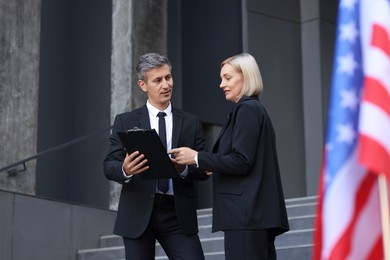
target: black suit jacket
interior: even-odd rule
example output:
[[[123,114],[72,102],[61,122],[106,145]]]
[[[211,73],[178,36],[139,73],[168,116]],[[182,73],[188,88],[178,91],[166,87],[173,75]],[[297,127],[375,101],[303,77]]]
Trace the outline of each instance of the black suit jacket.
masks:
[[[265,109],[257,97],[247,97],[243,96],[234,107],[213,148],[213,153],[199,152],[198,157],[199,167],[214,172],[213,177],[213,231],[236,229],[270,229],[277,235],[288,230],[289,228],[276,151],[275,134],[271,121]]]
[[[153,207],[154,199],[156,188],[156,180],[145,180],[135,174],[128,183],[125,184],[122,169],[123,161],[126,155],[122,144],[117,134],[118,131],[123,131],[136,127],[144,129],[150,129],[150,123],[148,111],[146,105],[133,111],[117,115],[114,122],[112,133],[110,138],[109,151],[104,161],[104,172],[107,179],[121,183],[122,187],[118,208],[117,217],[114,229],[114,233],[118,235],[130,238],[137,238],[144,232],[149,222]],[[173,186],[177,216],[181,227],[185,234],[193,234],[198,232],[198,228],[196,211],[197,201],[197,194],[195,189],[193,180],[204,180],[208,177],[203,171],[192,166],[188,166],[188,174],[185,179],[178,175],[173,181]],[[181,110],[172,108],[173,120],[172,148],[185,146],[200,151],[206,151],[205,142],[199,118],[196,116]]]

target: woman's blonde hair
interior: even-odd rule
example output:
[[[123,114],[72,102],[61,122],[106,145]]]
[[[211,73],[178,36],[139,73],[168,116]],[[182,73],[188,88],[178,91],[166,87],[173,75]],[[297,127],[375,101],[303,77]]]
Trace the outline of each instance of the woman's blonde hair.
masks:
[[[242,74],[244,79],[244,84],[239,97],[240,98],[243,96],[253,96],[260,95],[263,90],[263,84],[261,74],[257,63],[253,56],[247,53],[242,53],[233,56],[225,60],[221,64],[221,68],[226,64],[230,64],[234,69]]]

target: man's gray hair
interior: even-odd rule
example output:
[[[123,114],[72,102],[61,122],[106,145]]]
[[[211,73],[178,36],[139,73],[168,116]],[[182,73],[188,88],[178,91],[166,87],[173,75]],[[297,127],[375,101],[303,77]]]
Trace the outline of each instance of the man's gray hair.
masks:
[[[168,65],[171,71],[171,64],[169,60],[166,56],[156,53],[146,53],[139,58],[139,60],[138,64],[136,68],[137,74],[139,80],[147,81],[146,74],[149,70],[160,67],[164,65]]]

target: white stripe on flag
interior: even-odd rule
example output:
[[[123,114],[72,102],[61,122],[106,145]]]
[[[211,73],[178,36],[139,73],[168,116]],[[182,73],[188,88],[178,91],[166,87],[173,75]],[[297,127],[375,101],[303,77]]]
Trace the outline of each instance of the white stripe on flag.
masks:
[[[354,209],[356,206],[354,203],[357,190],[366,175],[366,170],[359,166],[357,162],[357,151],[355,149],[350,158],[343,166],[336,175],[331,186],[328,186],[324,197],[323,214],[323,249],[322,258],[327,260],[331,251],[345,231],[345,229],[349,224],[353,216]]]
[[[346,259],[368,259],[370,253],[375,245],[375,243],[381,235],[381,220],[379,212],[380,212],[379,199],[378,183],[377,181],[371,190],[368,200],[364,209],[359,216],[359,218],[355,226],[355,232],[352,237],[351,247],[351,253]],[[365,243],[362,243],[362,238],[366,237],[369,233],[370,239],[365,239]]]
[[[378,143],[382,145],[390,156],[390,116],[384,111],[374,104],[367,102],[362,102],[361,109],[361,117],[364,118],[364,122],[359,123],[359,132],[365,135],[374,140]]]
[[[366,62],[367,67],[364,68],[365,75],[369,76],[376,79],[382,83],[385,87],[387,91],[387,92],[390,96],[390,57],[383,53],[384,52],[377,48],[374,48],[370,46],[368,51],[367,49],[367,53],[369,57]]]

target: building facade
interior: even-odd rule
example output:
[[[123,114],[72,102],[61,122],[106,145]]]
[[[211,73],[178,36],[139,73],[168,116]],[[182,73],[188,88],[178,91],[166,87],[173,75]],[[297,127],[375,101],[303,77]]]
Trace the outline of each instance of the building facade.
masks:
[[[226,101],[219,87],[219,68],[221,60],[241,52],[249,52],[257,59],[263,77],[264,92],[261,98],[273,120],[277,136],[277,145],[284,188],[286,198],[316,195],[326,122],[327,104],[333,55],[337,1],[301,0],[286,1],[246,0],[187,1],[173,0],[154,1],[56,0],[12,1],[0,0],[0,72],[1,126],[0,168],[7,169],[0,172],[0,189],[49,198],[62,201],[115,209],[119,187],[108,182],[103,176],[102,161],[107,150],[110,127],[116,114],[136,108],[144,104],[146,98],[136,84],[135,65],[139,56],[146,52],[160,52],[168,55],[173,64],[174,88],[173,105],[199,115],[202,121],[210,149],[232,105]],[[201,194],[199,208],[211,207],[211,185],[210,180],[198,185]],[[6,167],[29,157],[34,157],[25,163],[26,171],[21,164],[10,168]],[[15,177],[8,174],[11,169],[21,170]]]

